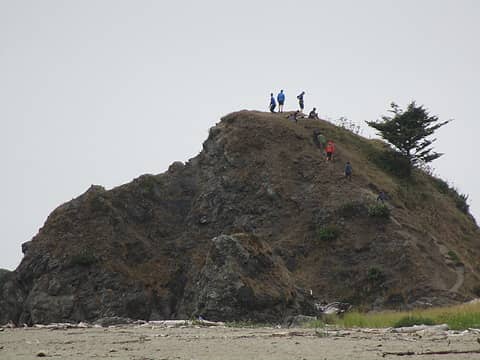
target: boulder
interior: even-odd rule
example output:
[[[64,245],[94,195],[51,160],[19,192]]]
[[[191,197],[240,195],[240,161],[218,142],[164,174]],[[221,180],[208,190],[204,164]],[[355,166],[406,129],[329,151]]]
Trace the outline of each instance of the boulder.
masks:
[[[288,314],[301,312],[301,304],[304,300],[294,283],[293,279],[281,260],[273,255],[272,250],[268,244],[257,237],[247,234],[236,234],[232,235],[222,235],[213,239],[204,265],[198,277],[194,290],[195,315],[207,319],[217,321],[250,320],[270,322],[283,318]],[[312,303],[308,310],[313,311],[313,298]]]

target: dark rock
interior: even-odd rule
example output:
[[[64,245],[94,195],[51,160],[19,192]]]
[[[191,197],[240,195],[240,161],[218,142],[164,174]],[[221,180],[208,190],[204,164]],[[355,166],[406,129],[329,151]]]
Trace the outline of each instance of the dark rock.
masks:
[[[273,256],[272,251],[268,244],[253,235],[243,234],[222,235],[213,239],[205,264],[200,273],[194,289],[195,315],[214,321],[244,320],[273,321],[283,318],[288,312],[300,312],[300,307],[297,301],[297,292],[293,280],[281,261]]]
[[[17,322],[22,311],[23,303],[25,298],[25,294],[19,282],[15,273],[7,270],[1,269],[0,272],[0,325],[5,324],[11,321]]]
[[[28,250],[29,246],[31,242],[30,241],[22,243],[21,247],[23,255],[24,253],[25,255]]]

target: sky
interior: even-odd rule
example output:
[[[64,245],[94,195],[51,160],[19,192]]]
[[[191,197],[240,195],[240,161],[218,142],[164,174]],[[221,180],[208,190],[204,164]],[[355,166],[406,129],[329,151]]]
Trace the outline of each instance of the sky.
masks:
[[[144,173],[161,174],[176,160],[185,161],[199,153],[210,128],[225,114],[242,109],[267,110],[270,93],[285,89],[287,110],[296,108],[295,96],[304,89],[306,110],[316,106],[321,116],[335,119],[344,116],[358,124],[381,118],[393,101],[404,107],[412,100],[424,105],[442,120],[455,120],[438,131],[435,149],[446,154],[433,163],[436,173],[468,195],[473,215],[480,217],[480,189],[476,184],[480,170],[475,158],[480,127],[477,117],[480,80],[480,0],[424,0],[238,1],[56,0],[0,0],[0,234],[0,268],[15,269],[22,257],[21,244],[32,239],[53,209],[86,191],[92,183],[111,188],[130,181]],[[363,133],[369,137],[374,133],[366,128]]]

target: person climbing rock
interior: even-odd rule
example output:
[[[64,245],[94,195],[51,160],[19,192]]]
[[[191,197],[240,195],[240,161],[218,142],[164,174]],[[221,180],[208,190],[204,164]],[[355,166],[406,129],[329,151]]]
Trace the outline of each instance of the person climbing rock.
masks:
[[[299,107],[301,112],[303,112],[304,108],[304,97],[305,93],[303,90],[297,97],[297,98],[299,102]]]
[[[351,181],[352,179],[352,172],[353,170],[351,165],[349,161],[347,161],[345,167],[345,178]]]
[[[283,110],[285,99],[285,95],[282,89],[278,95],[277,94],[277,99],[279,107],[279,112],[283,112]]]
[[[276,104],[276,103],[273,93],[271,93],[270,104],[270,112],[273,113],[275,112]]]
[[[335,144],[330,139],[327,144],[325,149],[326,151],[327,157],[327,161],[333,161],[333,155],[335,151]]]
[[[320,120],[319,119],[318,114],[317,114],[315,106],[310,113],[309,112],[308,119]]]
[[[326,138],[325,137],[322,133],[318,133],[317,137],[320,148],[322,152],[322,155],[325,150],[325,149],[327,142]]]
[[[385,192],[384,191],[380,191],[380,192],[377,198],[377,203],[379,200],[382,204],[387,200],[387,196]]]

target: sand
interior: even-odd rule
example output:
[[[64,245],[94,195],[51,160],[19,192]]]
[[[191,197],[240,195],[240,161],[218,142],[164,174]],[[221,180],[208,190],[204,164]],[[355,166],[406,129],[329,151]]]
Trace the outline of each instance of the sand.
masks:
[[[348,330],[324,332],[317,332],[313,329],[245,328],[211,327],[188,327],[180,328],[150,327],[140,327],[132,325],[106,328],[66,329],[60,330],[30,328],[0,329],[0,360],[35,359],[42,356],[59,359],[112,359],[151,360],[184,359],[188,360],[213,359],[275,359],[322,360],[347,359],[351,360],[376,359],[468,359],[480,359],[480,353],[431,355],[412,355],[400,356],[387,353],[404,352],[424,353],[434,351],[480,351],[479,336],[476,332],[455,333],[450,331],[446,332],[403,334],[397,334],[382,330]]]

